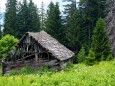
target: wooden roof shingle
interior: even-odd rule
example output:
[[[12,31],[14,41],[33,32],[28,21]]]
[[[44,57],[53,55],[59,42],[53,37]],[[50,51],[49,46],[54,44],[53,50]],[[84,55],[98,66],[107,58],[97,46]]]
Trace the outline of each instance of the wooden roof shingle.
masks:
[[[42,47],[46,49],[51,53],[52,53],[53,56],[58,59],[62,61],[63,60],[65,60],[73,57],[74,55],[74,53],[70,50],[60,43],[54,38],[46,32],[45,31],[42,31],[38,32],[27,32],[26,35],[23,35],[25,36],[28,35],[36,40]],[[23,37],[23,38],[21,40],[25,38]]]

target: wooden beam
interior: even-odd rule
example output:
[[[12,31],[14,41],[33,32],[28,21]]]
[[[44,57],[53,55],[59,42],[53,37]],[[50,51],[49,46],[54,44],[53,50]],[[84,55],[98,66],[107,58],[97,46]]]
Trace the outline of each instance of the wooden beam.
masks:
[[[22,63],[25,63],[24,53],[22,53]]]
[[[32,55],[28,55],[25,57],[23,58],[28,58],[36,54],[30,54]]]
[[[49,54],[47,51],[47,55],[48,57],[47,57],[49,61]]]
[[[6,73],[6,69],[5,71],[6,65],[4,61],[2,61],[2,76]]]
[[[25,51],[22,53],[38,53],[35,51],[27,51],[29,52]]]
[[[37,49],[37,45],[35,43],[34,47],[35,53],[35,62],[38,63],[38,58]]]

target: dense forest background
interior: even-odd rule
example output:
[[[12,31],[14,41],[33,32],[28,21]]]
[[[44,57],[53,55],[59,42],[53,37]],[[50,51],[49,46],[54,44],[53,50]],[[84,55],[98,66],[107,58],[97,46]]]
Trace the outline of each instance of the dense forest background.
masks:
[[[27,31],[33,32],[37,32],[43,30],[44,30],[59,41],[60,42],[71,50],[76,53],[76,57],[75,62],[81,62],[87,59],[89,60],[87,62],[96,60],[98,61],[103,60],[107,60],[108,58],[112,58],[112,51],[110,46],[111,44],[109,40],[108,29],[107,24],[105,23],[111,19],[107,18],[107,17],[110,11],[109,6],[111,7],[111,5],[113,1],[111,0],[81,0],[77,3],[76,0],[64,0],[62,1],[69,2],[71,3],[64,5],[64,9],[63,13],[60,11],[58,2],[56,3],[51,2],[48,7],[47,13],[44,9],[44,7],[43,2],[40,9],[36,6],[32,0],[26,1],[28,0],[23,0],[23,2],[22,3],[17,1],[18,0],[7,0],[5,17],[4,22],[4,27],[3,32],[1,29],[0,32],[0,36],[1,40],[5,35],[9,34],[15,37],[16,38],[20,39],[24,33],[29,32]],[[104,20],[106,19],[106,22]],[[5,52],[0,52],[3,53]]]

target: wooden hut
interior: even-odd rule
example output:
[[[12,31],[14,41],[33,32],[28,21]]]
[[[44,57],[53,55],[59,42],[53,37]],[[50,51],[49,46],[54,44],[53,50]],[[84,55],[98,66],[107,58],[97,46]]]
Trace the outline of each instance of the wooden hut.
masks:
[[[7,70],[11,69],[10,70],[14,68],[21,68],[25,66],[28,66],[37,67],[37,68],[43,65],[47,65],[52,67],[54,68],[58,68],[64,66],[66,66],[70,61],[71,63],[74,55],[74,53],[67,48],[56,40],[47,33],[44,31],[40,31],[42,32],[28,32],[23,36],[19,42],[16,47],[16,50],[15,51],[11,51],[12,54],[5,59],[4,62],[6,64],[5,68],[2,68],[7,71]]]

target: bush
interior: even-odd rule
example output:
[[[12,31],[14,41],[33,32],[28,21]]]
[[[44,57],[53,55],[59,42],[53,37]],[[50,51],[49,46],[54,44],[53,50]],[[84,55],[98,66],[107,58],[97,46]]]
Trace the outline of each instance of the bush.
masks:
[[[62,70],[67,71],[65,72],[73,70],[74,65],[72,63],[68,63],[67,66],[63,67]]]
[[[93,51],[91,50],[90,49],[88,56],[86,58],[86,62],[85,60],[86,65],[92,66],[93,65],[96,63],[95,59],[95,55]]]
[[[10,74],[8,75],[27,75],[35,72],[35,69],[31,67],[24,67],[20,70],[12,70]]]
[[[68,71],[62,71],[51,74],[51,72],[47,72],[40,76],[39,74],[35,74],[33,73],[29,75],[25,75],[9,76],[0,76],[0,86],[114,86],[115,84],[115,60],[111,61],[105,61],[101,62],[97,65],[89,66],[84,65],[83,63],[81,64],[69,64],[68,67],[72,70]]]
[[[49,66],[45,65],[43,66],[38,69],[36,69],[32,67],[27,67],[29,66],[25,67],[24,67],[20,70],[12,70],[8,75],[7,73],[8,76],[11,75],[9,76],[14,75],[12,76],[19,75],[23,75],[36,74],[41,76],[42,75],[47,74],[48,75],[49,74],[50,75],[56,72],[56,70],[51,69]]]
[[[113,58],[112,54],[109,54],[106,60],[108,61],[113,59]]]
[[[15,49],[15,45],[18,43],[18,39],[13,36],[9,35],[5,35],[0,41],[0,58],[6,57],[8,54],[8,52],[14,49]]]

